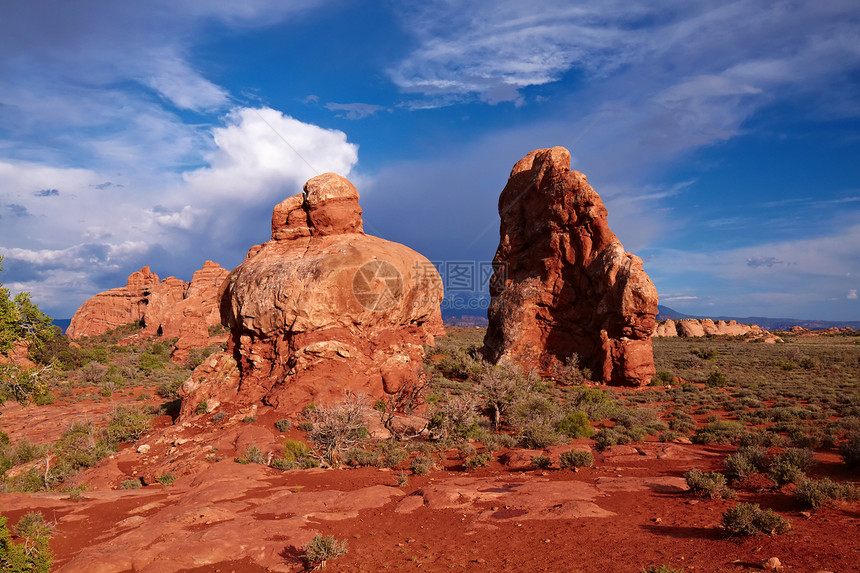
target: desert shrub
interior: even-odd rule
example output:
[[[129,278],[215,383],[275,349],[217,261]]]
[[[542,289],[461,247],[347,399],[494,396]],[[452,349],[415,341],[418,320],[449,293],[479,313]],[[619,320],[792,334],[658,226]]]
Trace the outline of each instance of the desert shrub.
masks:
[[[651,566],[647,568],[643,568],[642,573],[683,573],[683,571],[673,569],[666,565],[660,565],[658,566]]]
[[[251,445],[246,448],[241,456],[235,459],[236,462],[242,464],[248,464],[252,463],[266,465],[265,455],[259,447],[255,445]]]
[[[855,432],[850,435],[845,443],[841,445],[840,452],[845,463],[849,466],[855,468],[860,467],[860,432]]]
[[[703,360],[715,360],[719,355],[719,351],[716,349],[702,349],[695,348],[691,349],[691,354]]]
[[[55,461],[50,473],[52,481],[57,482],[64,480],[82,469],[94,466],[99,460],[110,454],[113,450],[101,431],[90,422],[78,422],[73,423],[72,427],[61,435],[60,439],[54,444]]]
[[[297,429],[304,432],[310,432],[314,430],[314,426],[313,422],[309,421],[303,421],[297,425]]]
[[[156,479],[162,486],[167,487],[171,485],[175,482],[176,478],[173,474],[168,472],[169,473],[164,473],[157,476],[156,475]]]
[[[756,430],[743,434],[739,441],[740,447],[749,447],[753,446],[768,447],[785,447],[789,443],[787,438],[774,432]]]
[[[488,466],[493,461],[493,456],[488,453],[482,453],[470,457],[465,460],[464,466],[467,471],[473,471],[480,468]]]
[[[130,490],[137,489],[141,488],[143,484],[139,478],[132,478],[125,480],[121,483],[120,488],[124,490]]]
[[[562,417],[562,413],[557,403],[544,395],[533,393],[525,397],[513,407],[509,415],[509,421],[518,431],[517,438],[523,447],[537,449],[560,443],[562,437],[556,429],[557,425]]]
[[[208,410],[208,402],[204,400],[198,404],[195,410],[195,414],[200,415],[206,414]]]
[[[770,464],[767,449],[760,446],[741,447],[736,453],[727,457],[724,462],[729,479],[741,480],[754,473],[761,473],[767,471]]]
[[[490,419],[494,428],[498,430],[501,424],[502,418],[506,416],[511,407],[517,403],[524,395],[531,391],[537,382],[536,377],[533,373],[525,374],[514,366],[501,365],[501,366],[488,367],[478,381],[477,390],[486,408],[490,414]]]
[[[471,393],[457,396],[450,396],[443,402],[434,405],[431,415],[429,427],[431,434],[437,437],[450,437],[456,440],[466,439],[472,431],[478,428],[478,401]]]
[[[671,385],[673,381],[673,377],[671,373],[667,371],[658,371],[654,377],[651,380],[649,386],[666,386]]]
[[[140,407],[117,405],[114,409],[111,419],[106,428],[107,437],[109,442],[114,443],[118,443],[133,442],[141,438],[149,432],[151,425],[152,416],[144,412]]]
[[[347,546],[346,541],[338,541],[332,536],[324,536],[317,534],[313,538],[304,549],[305,553],[304,558],[308,568],[319,569],[324,568],[327,561],[338,557],[347,554]]]
[[[288,431],[291,427],[291,420],[284,418],[276,421],[274,425],[279,432],[284,432]]]
[[[284,452],[283,457],[288,460],[295,461],[299,461],[310,456],[311,452],[307,445],[304,443],[296,440],[286,439],[284,442]]]
[[[551,459],[547,456],[543,455],[532,456],[531,461],[532,465],[539,469],[546,469],[551,467],[552,463]]]
[[[570,467],[589,467],[593,465],[594,461],[593,455],[590,451],[578,450],[571,450],[561,454],[559,462],[559,466],[563,469]]]
[[[761,509],[758,504],[746,503],[740,503],[723,513],[722,520],[723,526],[729,534],[748,536],[752,536],[764,533],[770,535],[786,533],[792,529],[789,522],[769,509]]]
[[[37,519],[31,519],[33,522],[31,527],[25,528],[26,532],[23,543],[16,544],[12,542],[10,533],[7,527],[7,518],[0,515],[0,571],[7,571],[11,573],[49,573],[53,564],[53,556],[48,543],[50,531],[44,524],[44,516],[39,524],[35,523]],[[19,535],[21,530],[19,520]]]
[[[210,420],[211,422],[216,424],[228,417],[228,413],[224,411],[220,411],[216,413],[215,413]]]
[[[593,437],[597,450],[603,450],[614,445],[630,443],[632,440],[631,436],[626,433],[613,428],[603,428],[595,433]]]
[[[851,484],[841,484],[834,482],[828,478],[823,478],[819,480],[803,478],[798,481],[794,496],[806,506],[815,509],[831,503],[834,501],[841,501],[846,500],[850,501],[858,499],[860,492]]]
[[[157,356],[149,352],[140,354],[138,364],[139,368],[144,371],[149,371],[163,369],[165,368],[163,361]]]
[[[258,416],[254,415],[250,415],[250,416],[243,417],[241,421],[244,423],[252,423],[256,421]]]
[[[97,385],[101,384],[105,378],[107,373],[107,367],[101,364],[94,362],[90,362],[81,368],[80,373],[83,379],[90,384]]]
[[[719,387],[724,387],[728,385],[729,381],[725,374],[719,371],[713,371],[705,378],[704,382],[706,387],[710,388]]]
[[[813,455],[812,451],[798,448],[788,448],[781,453],[776,455],[771,462],[769,474],[775,483],[779,485],[784,485],[790,483],[796,483],[804,476],[806,471],[812,463]]]
[[[427,475],[435,466],[434,460],[430,457],[422,454],[414,458],[410,464],[410,468],[415,475]]]
[[[697,427],[697,425],[694,418],[684,412],[676,412],[673,418],[668,423],[669,429],[686,434],[695,431]]]
[[[481,439],[486,451],[497,451],[501,449],[514,447],[516,444],[516,438],[508,434],[502,433],[489,433]]]
[[[556,426],[557,431],[571,438],[586,437],[592,437],[594,430],[590,423],[586,414],[581,411],[576,411],[565,416]]]
[[[169,381],[164,381],[158,384],[155,391],[158,396],[165,399],[175,399],[179,398],[179,390],[182,385],[182,381],[178,380],[167,380]]]
[[[733,443],[739,439],[744,434],[745,430],[744,425],[740,422],[723,420],[710,423],[696,432],[692,439],[696,443],[704,444],[715,443],[721,443],[728,444]]]
[[[381,464],[385,467],[394,468],[399,466],[409,458],[409,452],[404,448],[395,440],[388,440],[381,443],[378,448],[378,451],[381,457]]]
[[[613,413],[617,407],[614,400],[610,394],[605,391],[584,386],[575,386],[566,389],[566,393],[570,404],[587,415],[590,420],[598,420],[609,418]]]
[[[349,466],[358,467],[382,467],[382,461],[379,453],[374,451],[370,451],[357,447],[353,447],[346,451],[343,456],[343,462]]]
[[[702,472],[694,468],[683,475],[690,489],[690,492],[699,497],[706,497],[710,499],[721,498],[729,499],[735,497],[734,491],[729,488],[726,483],[726,479],[724,475],[716,472]]]

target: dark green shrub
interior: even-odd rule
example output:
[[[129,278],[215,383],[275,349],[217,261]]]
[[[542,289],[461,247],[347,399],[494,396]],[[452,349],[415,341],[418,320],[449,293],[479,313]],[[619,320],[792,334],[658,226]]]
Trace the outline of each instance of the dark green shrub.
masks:
[[[148,433],[151,427],[151,422],[152,416],[144,412],[140,407],[117,405],[114,409],[111,419],[106,429],[108,441],[115,444],[120,443],[133,442],[141,438]]]
[[[464,466],[467,471],[473,471],[480,468],[488,466],[492,462],[493,458],[491,454],[487,453],[481,453],[465,459]]]
[[[539,469],[546,469],[551,467],[552,463],[551,459],[547,456],[543,455],[538,455],[531,458],[532,465]]]
[[[559,462],[559,466],[563,469],[570,467],[589,467],[593,465],[594,461],[593,455],[590,451],[576,450],[571,450],[561,454]]]
[[[255,445],[251,445],[246,448],[242,456],[236,458],[235,462],[242,464],[248,464],[252,463],[266,465],[265,455],[260,448]]]
[[[178,380],[169,380],[161,382],[157,387],[155,391],[158,396],[165,399],[174,399],[179,398],[179,390],[182,385],[182,381]]]
[[[131,478],[123,481],[120,486],[120,489],[127,490],[138,489],[144,486],[139,478]]]
[[[738,440],[744,434],[745,430],[744,426],[741,422],[721,420],[722,421],[713,422],[698,430],[692,439],[696,443],[704,444],[717,443],[731,444]]]
[[[317,534],[313,538],[305,548],[305,554],[304,558],[308,568],[321,569],[325,567],[327,561],[338,557],[347,554],[347,546],[346,541],[338,541],[332,536],[324,536]]]
[[[760,446],[741,447],[736,453],[727,457],[724,463],[729,478],[737,480],[741,480],[754,473],[761,473],[766,472],[770,464],[767,449]]]
[[[658,371],[654,377],[651,380],[649,386],[665,386],[672,385],[673,381],[673,377],[671,373],[667,371]]]
[[[207,401],[204,400],[198,404],[195,410],[195,414],[200,415],[206,414],[208,410],[208,405]]]
[[[49,573],[53,564],[53,555],[48,544],[50,531],[46,526],[33,523],[34,527],[27,528],[27,533],[23,543],[16,544],[12,542],[9,530],[7,526],[7,518],[0,515],[0,571],[7,571],[11,573]]]
[[[378,452],[370,451],[357,447],[348,449],[344,454],[343,459],[344,463],[350,466],[359,467],[382,467],[382,460]]]
[[[736,506],[728,510],[723,514],[722,523],[727,532],[734,535],[752,536],[764,533],[770,535],[786,533],[792,529],[789,522],[769,509],[761,509],[758,504],[746,503],[740,503]]]
[[[590,437],[594,434],[594,430],[590,423],[586,414],[580,410],[567,415],[557,424],[556,429],[558,432],[571,438]]]
[[[797,448],[788,448],[783,452],[776,455],[771,462],[769,475],[777,485],[784,485],[790,483],[797,483],[801,478],[805,476],[805,472],[812,463],[813,453],[809,450]]]
[[[722,372],[716,371],[712,371],[706,378],[704,382],[706,387],[712,388],[715,387],[724,387],[728,385],[729,381],[727,377]]]
[[[615,445],[630,443],[633,439],[625,432],[618,431],[614,428],[603,428],[595,433],[593,437],[597,449],[602,450]]]
[[[379,454],[381,455],[383,467],[394,468],[399,466],[409,458],[409,452],[394,440],[388,440],[381,443],[378,448]]]
[[[706,497],[711,499],[720,498],[730,499],[735,497],[735,493],[727,486],[725,476],[719,473],[713,472],[702,472],[696,469],[693,469],[683,474],[691,493],[700,497]]]
[[[257,416],[256,415],[253,415],[249,416],[243,417],[241,421],[244,423],[252,423],[256,421],[257,420]]]
[[[854,432],[849,436],[847,441],[840,446],[840,452],[845,463],[849,466],[855,468],[860,467],[860,432]]]
[[[817,480],[806,478],[801,478],[793,495],[801,502],[808,507],[815,509],[831,503],[834,501],[852,501],[860,498],[860,492],[851,484],[839,484],[834,482],[828,478]]]
[[[144,371],[151,371],[165,368],[164,364],[159,357],[151,353],[144,353],[139,356],[139,368]]]
[[[287,432],[291,427],[291,421],[285,418],[284,419],[280,419],[276,421],[274,425],[279,432]]]
[[[167,487],[171,485],[175,482],[176,478],[172,473],[164,473],[157,476],[156,479],[162,486]]]

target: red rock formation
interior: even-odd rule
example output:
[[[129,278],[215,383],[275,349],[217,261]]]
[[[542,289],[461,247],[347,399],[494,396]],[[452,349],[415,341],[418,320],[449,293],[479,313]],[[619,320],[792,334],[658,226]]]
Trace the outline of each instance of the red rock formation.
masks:
[[[673,337],[678,336],[682,337],[725,336],[743,336],[762,337],[765,331],[756,325],[740,324],[733,320],[726,321],[722,320],[714,321],[710,319],[682,319],[676,321],[668,320],[661,322],[652,336],[657,337]]]
[[[151,290],[160,283],[159,276],[151,272],[149,265],[128,276],[127,286],[113,289],[98,294],[85,302],[74,315],[65,333],[71,340],[87,336],[96,336],[123,325],[140,321],[145,315]]]
[[[655,373],[651,341],[657,310],[657,291],[642,268],[642,260],[626,252],[607,224],[607,212],[600,198],[588,184],[584,175],[570,169],[570,153],[561,147],[533,151],[515,165],[499,200],[501,220],[500,241],[494,260],[497,270],[491,283],[491,304],[488,312],[489,324],[485,340],[485,355],[493,362],[511,360],[526,368],[535,368],[546,375],[552,375],[575,352],[581,365],[590,368],[595,379],[614,384],[646,384]]]
[[[220,325],[219,298],[219,288],[229,272],[213,261],[206,261],[202,269],[195,272],[190,283],[186,283],[174,277],[168,277],[161,282],[148,266],[130,275],[127,286],[100,293],[90,299],[76,312],[66,333],[70,338],[75,339],[85,336],[96,336],[131,322],[141,322],[144,326],[143,335],[177,339],[173,357],[176,361],[186,360],[189,349],[226,341],[226,335],[222,334],[218,337],[210,337],[209,328]]]
[[[288,198],[273,209],[271,242],[251,248],[245,261],[231,272],[222,290],[221,317],[232,333],[228,350],[236,360],[239,374],[234,385],[223,381],[231,379],[229,357],[213,357],[203,366],[221,373],[214,376],[196,375],[182,387],[189,408],[201,402],[263,402],[283,410],[300,409],[311,401],[322,402],[341,399],[346,389],[378,396],[396,391],[422,368],[423,348],[442,328],[441,316],[442,282],[430,261],[404,245],[364,235],[357,191],[347,179],[330,172],[307,181],[303,194]]]

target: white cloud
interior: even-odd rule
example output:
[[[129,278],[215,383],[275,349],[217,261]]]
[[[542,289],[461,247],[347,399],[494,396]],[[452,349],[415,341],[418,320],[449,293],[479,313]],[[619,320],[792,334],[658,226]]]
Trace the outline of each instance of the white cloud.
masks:
[[[144,59],[147,63],[141,81],[158,91],[180,108],[198,111],[214,110],[224,107],[228,102],[228,95],[224,90],[204,78],[190,67],[186,61],[170,51],[165,50]]]
[[[346,113],[337,114],[337,117],[346,119],[355,120],[361,119],[373,115],[379,111],[385,109],[383,106],[373,104],[359,103],[349,103],[345,104],[332,102],[325,105],[326,109],[333,111],[341,111]]]
[[[850,289],[845,299],[854,300],[858,299],[858,293],[857,289]]]
[[[216,149],[207,156],[208,166],[185,174],[184,179],[191,194],[199,198],[249,201],[284,193],[286,189],[292,194],[299,192],[304,182],[315,175],[331,171],[347,176],[358,161],[358,146],[348,142],[345,134],[337,130],[330,130],[302,122],[273,109],[237,108],[226,116],[226,125],[211,130]]]

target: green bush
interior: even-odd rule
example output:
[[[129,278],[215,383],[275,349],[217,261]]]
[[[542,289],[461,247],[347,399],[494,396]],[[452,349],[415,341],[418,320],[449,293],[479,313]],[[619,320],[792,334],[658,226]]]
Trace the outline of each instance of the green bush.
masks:
[[[801,478],[798,483],[795,491],[794,496],[806,506],[815,509],[831,503],[834,501],[852,501],[858,499],[860,492],[851,484],[842,484],[836,483],[828,478],[817,480],[806,478]]]
[[[176,478],[173,474],[168,472],[169,473],[164,473],[157,476],[156,479],[162,486],[167,487],[171,485],[175,482]]]
[[[552,463],[551,459],[547,456],[543,455],[532,456],[531,461],[532,465],[539,469],[546,469],[551,467]]]
[[[590,423],[587,415],[583,411],[579,411],[568,414],[556,426],[557,431],[571,438],[587,437],[589,438],[594,434],[594,430]]]
[[[761,509],[758,504],[746,503],[740,503],[736,506],[726,511],[722,517],[722,523],[727,532],[734,535],[752,536],[764,533],[770,535],[786,533],[792,529],[789,522],[769,509]]]
[[[291,421],[285,418],[284,419],[280,419],[276,421],[274,425],[279,432],[287,432],[291,427]]]
[[[127,490],[140,489],[143,485],[139,478],[131,478],[123,481],[120,486],[120,489]]]
[[[730,499],[735,497],[735,492],[728,487],[726,483],[726,479],[724,475],[716,472],[702,472],[694,468],[690,471],[686,472],[684,476],[691,493],[700,497],[706,497],[711,499],[720,498]]]
[[[683,571],[670,568],[669,566],[663,565],[658,566],[651,566],[647,568],[643,568],[642,573],[683,573]]]
[[[338,541],[332,536],[322,536],[317,533],[305,548],[305,559],[306,563],[309,568],[318,569],[324,568],[327,561],[338,557],[347,554],[347,546],[346,541]]]
[[[138,407],[118,405],[114,409],[111,419],[107,426],[106,430],[108,441],[115,444],[122,443],[133,442],[138,440],[148,433],[151,427],[151,422],[152,416]]]
[[[430,457],[422,454],[415,457],[410,464],[410,468],[415,475],[427,475],[435,466],[434,460]]]
[[[179,398],[179,390],[182,385],[182,380],[169,380],[161,382],[157,387],[155,391],[158,396],[165,399],[175,399]]]
[[[692,439],[693,442],[702,444],[717,443],[730,444],[735,442],[741,438],[745,431],[744,425],[740,422],[723,420],[710,423],[698,430]]]
[[[767,449],[760,446],[741,447],[736,453],[727,457],[724,463],[729,478],[737,480],[741,480],[754,473],[761,473],[766,472],[770,464]]]
[[[671,373],[667,371],[658,371],[654,377],[651,380],[649,386],[665,386],[672,385],[673,381],[673,377]]]
[[[140,355],[138,364],[140,369],[144,371],[151,371],[165,368],[164,364],[159,357],[149,352],[145,352]]]
[[[266,465],[265,455],[259,447],[255,445],[249,445],[245,450],[241,456],[235,459],[236,462],[242,464],[252,464],[250,463]]]
[[[394,468],[398,467],[409,458],[409,452],[404,448],[395,440],[388,440],[379,444],[378,451],[381,457],[381,463],[383,467]]]
[[[706,387],[710,388],[719,387],[724,387],[728,385],[729,381],[727,377],[722,372],[718,371],[714,371],[709,373],[704,382]]]
[[[805,476],[805,472],[812,463],[813,455],[812,451],[798,448],[788,448],[783,452],[776,455],[771,462],[769,475],[777,485],[784,485],[790,483],[796,483]]]
[[[358,447],[354,447],[346,451],[343,456],[344,463],[350,466],[359,467],[382,467],[382,460],[380,454],[374,451],[369,451]]]
[[[480,468],[488,466],[493,461],[493,456],[488,453],[481,453],[465,459],[464,466],[467,471],[473,471]]]
[[[860,432],[854,432],[849,436],[847,441],[840,446],[840,452],[845,463],[849,466],[855,468],[860,467]]]
[[[559,466],[563,469],[570,467],[589,467],[593,465],[594,461],[593,455],[590,451],[576,450],[571,450],[561,454],[559,462]]]
[[[597,449],[601,451],[609,447],[616,445],[629,443],[634,440],[625,432],[620,431],[614,428],[603,428],[595,433],[593,437]]]
[[[30,518],[22,529],[20,520],[18,526],[19,535],[24,536],[24,542],[17,544],[12,542],[10,533],[7,527],[7,518],[0,514],[0,571],[15,573],[49,573],[53,564],[53,554],[50,549],[48,541],[50,530],[44,523],[44,517],[38,514],[42,519]],[[24,516],[23,520],[32,513]]]

